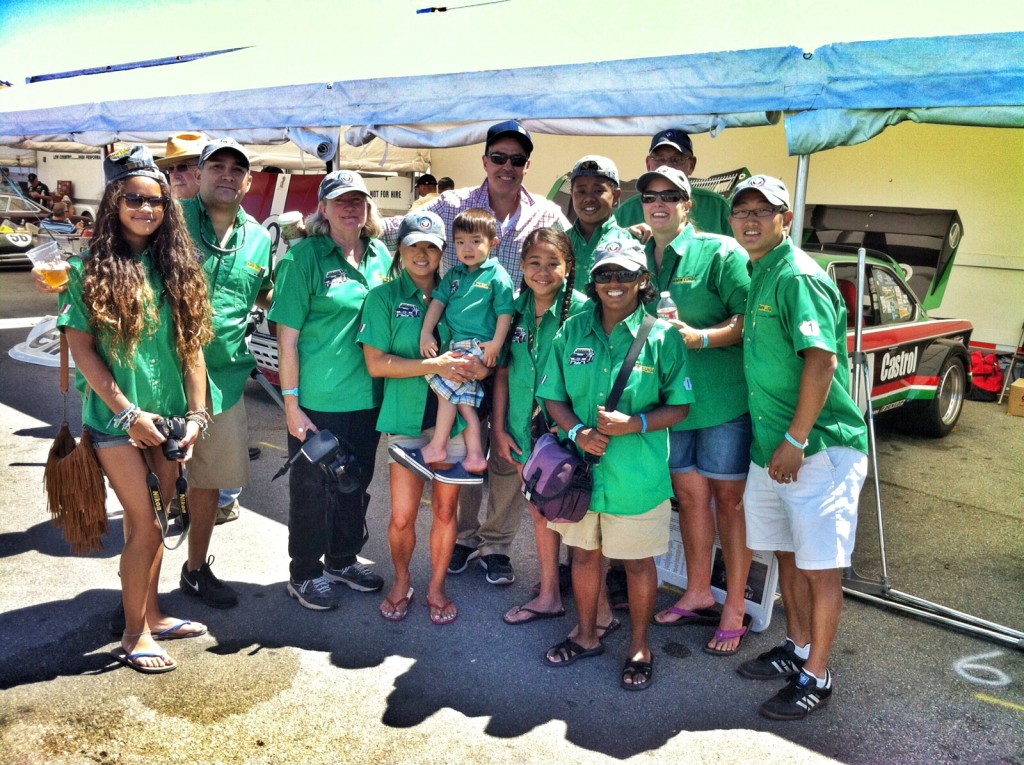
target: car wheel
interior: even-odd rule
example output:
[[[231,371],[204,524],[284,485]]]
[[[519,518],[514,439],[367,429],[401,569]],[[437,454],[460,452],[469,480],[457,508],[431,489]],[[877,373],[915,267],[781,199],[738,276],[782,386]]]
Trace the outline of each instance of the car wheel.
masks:
[[[966,392],[966,373],[963,361],[957,357],[949,356],[942,365],[935,397],[931,401],[923,402],[916,423],[920,432],[925,435],[937,438],[944,437],[950,433],[960,417]]]

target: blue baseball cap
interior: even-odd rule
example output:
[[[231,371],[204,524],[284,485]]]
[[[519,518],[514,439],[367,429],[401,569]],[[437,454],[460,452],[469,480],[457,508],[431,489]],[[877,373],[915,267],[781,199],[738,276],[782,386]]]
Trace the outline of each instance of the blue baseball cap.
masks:
[[[208,142],[202,149],[199,155],[198,165],[200,168],[216,153],[223,150],[231,151],[240,157],[247,169],[250,167],[250,159],[244,148],[234,138],[226,137]]]
[[[512,137],[516,139],[524,149],[527,155],[531,155],[534,147],[530,133],[522,124],[515,120],[508,120],[493,125],[488,129],[485,146],[485,152],[489,149],[492,143],[504,137]]]
[[[157,180],[164,180],[163,174],[157,166],[151,153],[147,147],[142,145],[134,145],[123,148],[108,155],[103,162],[103,170],[105,179],[108,184],[112,182],[135,176],[147,177]]]
[[[401,245],[407,246],[423,241],[431,242],[439,248],[444,249],[446,242],[445,225],[439,216],[432,212],[419,210],[410,212],[402,219],[398,233],[398,240]]]
[[[667,129],[656,134],[653,138],[648,152],[652,152],[659,147],[665,145],[669,146],[685,154],[693,155],[692,141],[689,135],[684,131],[680,129]]]

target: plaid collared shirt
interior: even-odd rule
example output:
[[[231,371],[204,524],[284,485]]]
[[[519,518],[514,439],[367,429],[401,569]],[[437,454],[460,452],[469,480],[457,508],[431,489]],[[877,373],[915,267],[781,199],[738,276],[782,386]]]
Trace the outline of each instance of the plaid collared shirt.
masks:
[[[530,232],[538,228],[555,227],[567,232],[571,226],[558,206],[545,198],[536,198],[524,188],[520,189],[520,204],[516,212],[503,224],[498,222],[499,243],[496,250],[498,260],[511,276],[514,287],[518,292],[522,279],[521,259],[523,242]],[[459,213],[467,209],[481,208],[495,214],[489,200],[488,185],[486,179],[480,187],[460,189],[444,193],[422,209],[433,211],[444,221],[450,242],[452,224]],[[397,244],[397,235],[402,217],[385,218],[384,232],[380,239],[393,250]],[[442,261],[442,270],[446,271],[457,262],[453,246],[445,249]]]

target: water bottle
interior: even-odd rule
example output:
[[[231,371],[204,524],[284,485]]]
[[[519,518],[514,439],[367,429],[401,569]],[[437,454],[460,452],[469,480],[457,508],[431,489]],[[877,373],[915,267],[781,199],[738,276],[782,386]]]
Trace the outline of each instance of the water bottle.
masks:
[[[678,312],[677,307],[670,295],[670,291],[662,291],[660,294],[660,299],[657,306],[657,317],[668,320],[678,320]]]

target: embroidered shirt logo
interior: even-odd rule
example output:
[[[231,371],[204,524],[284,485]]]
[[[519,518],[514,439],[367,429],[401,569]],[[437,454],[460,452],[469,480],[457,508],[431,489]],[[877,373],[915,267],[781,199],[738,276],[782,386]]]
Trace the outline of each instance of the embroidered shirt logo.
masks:
[[[421,316],[421,311],[419,307],[410,303],[401,303],[396,307],[395,314],[395,318],[417,318]]]
[[[571,353],[568,364],[573,365],[585,365],[593,362],[595,358],[595,353],[593,349],[589,348],[580,348],[578,347]]]
[[[327,289],[336,284],[343,284],[349,280],[348,274],[342,269],[336,269],[326,273],[324,277],[324,285]]]
[[[513,333],[511,340],[512,344],[521,344],[527,342],[527,333],[524,327],[516,327]]]
[[[757,311],[764,313],[773,313],[773,306],[765,304],[759,304]]]

